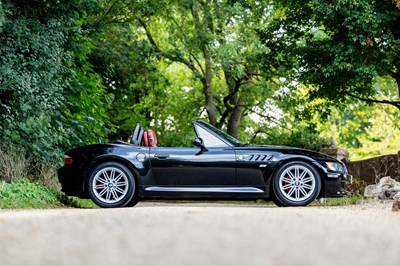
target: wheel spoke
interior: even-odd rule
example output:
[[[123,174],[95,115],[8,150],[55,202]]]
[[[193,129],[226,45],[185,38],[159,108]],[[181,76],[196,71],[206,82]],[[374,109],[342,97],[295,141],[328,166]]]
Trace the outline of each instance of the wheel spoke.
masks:
[[[285,177],[281,180],[285,183],[292,183],[292,179],[288,178],[289,177]]]
[[[308,171],[304,170],[300,176],[299,179],[301,180],[307,175]]]
[[[111,192],[110,189],[107,189],[106,197],[106,201],[110,201]]]
[[[304,188],[300,186],[299,189],[299,191],[304,195],[302,196],[307,196],[308,193],[306,192]]]
[[[302,184],[302,186],[305,190],[306,189],[312,190],[314,187],[314,186],[307,184]]]
[[[98,184],[93,187],[98,190],[100,189],[104,189],[104,184]]]
[[[295,169],[295,177],[298,178],[299,176],[299,172],[300,170],[297,166]]]
[[[121,173],[120,172],[118,176],[114,178],[114,181],[117,182],[123,178],[125,176]]]
[[[285,190],[286,190],[292,187],[292,184],[286,184],[288,185],[284,185],[283,188]]]
[[[293,187],[291,187],[290,191],[286,194],[291,197],[292,195],[295,191],[295,187],[293,185]]]
[[[120,188],[115,186],[115,188],[114,186],[115,191],[119,192],[120,194],[124,194],[125,191],[124,190]]]
[[[295,196],[296,200],[299,200],[300,196],[300,192],[299,189],[295,189]]]
[[[114,180],[115,174],[115,170],[114,167],[111,171],[110,176],[110,180]]]
[[[100,191],[99,196],[103,196],[107,191],[107,190],[106,186],[105,188],[103,188],[101,192]]]
[[[118,182],[114,184],[116,187],[122,187],[127,185],[126,182]]]
[[[291,180],[295,179],[295,176],[290,172],[292,171],[287,171],[288,175],[290,176]]]
[[[314,177],[310,176],[311,177],[304,178],[303,181],[302,179],[303,183],[307,183],[314,180]]]
[[[102,183],[106,183],[107,181],[103,178],[100,176],[99,176],[95,179],[98,181]]]
[[[109,179],[109,176],[106,170],[105,169],[102,173],[106,181],[110,180]]]
[[[118,196],[114,188],[112,190],[111,188],[111,193],[113,197],[114,200],[118,199]]]

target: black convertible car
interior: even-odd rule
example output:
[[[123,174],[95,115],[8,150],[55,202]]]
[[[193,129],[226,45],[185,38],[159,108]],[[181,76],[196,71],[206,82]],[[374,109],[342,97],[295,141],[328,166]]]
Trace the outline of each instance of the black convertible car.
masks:
[[[348,174],[344,163],[326,155],[302,149],[272,146],[252,146],[244,144],[203,121],[194,121],[193,124],[196,135],[194,142],[195,147],[179,148],[157,147],[157,139],[153,130],[145,130],[137,123],[129,143],[120,141],[113,144],[98,144],[85,146],[69,150],[65,155],[64,166],[59,169],[58,173],[62,188],[66,195],[92,199],[98,206],[108,208],[133,206],[139,201],[145,199],[229,199],[240,200],[259,199],[272,200],[279,206],[304,206],[321,197],[339,197],[346,194],[344,187],[346,182],[351,182],[352,177]]]

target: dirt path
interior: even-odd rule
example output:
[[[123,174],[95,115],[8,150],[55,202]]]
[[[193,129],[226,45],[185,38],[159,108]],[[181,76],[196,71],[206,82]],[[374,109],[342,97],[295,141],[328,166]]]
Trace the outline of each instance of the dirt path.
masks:
[[[325,265],[400,265],[400,212],[391,212],[391,205],[344,207],[270,208],[254,206],[222,205],[203,204],[199,205],[148,204],[126,209],[68,209],[21,211],[0,211],[0,265],[75,265],[206,265]]]

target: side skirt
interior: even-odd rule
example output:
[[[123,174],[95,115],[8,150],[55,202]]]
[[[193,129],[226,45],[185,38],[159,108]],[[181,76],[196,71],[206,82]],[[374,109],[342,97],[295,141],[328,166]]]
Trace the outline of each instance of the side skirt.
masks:
[[[150,186],[148,187],[141,187],[141,193],[140,197],[145,198],[183,199],[218,199],[222,198],[227,199],[236,199],[240,198],[247,199],[259,199],[268,197],[268,193],[269,189],[262,190],[266,188],[248,187],[181,187],[159,186]]]
[[[223,187],[219,188],[213,187],[206,188],[198,187],[148,187],[144,190],[149,191],[170,192],[208,192],[225,193],[229,192],[234,193],[264,193],[264,191],[258,188],[252,187]]]

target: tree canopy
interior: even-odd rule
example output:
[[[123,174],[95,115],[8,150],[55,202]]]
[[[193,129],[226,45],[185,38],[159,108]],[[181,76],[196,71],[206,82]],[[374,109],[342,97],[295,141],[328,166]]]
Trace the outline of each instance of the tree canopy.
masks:
[[[348,97],[371,103],[388,104],[400,109],[400,27],[400,12],[398,8],[398,1],[391,1],[373,0],[366,2],[360,2],[349,0],[338,1],[308,0],[301,1],[279,0],[275,3],[283,9],[282,14],[278,19],[280,23],[282,33],[282,41],[292,43],[298,40],[298,49],[297,47],[299,70],[297,74],[300,81],[313,87],[311,92],[314,97],[323,97],[334,103],[342,103]],[[386,78],[393,81],[396,85],[396,90],[386,91],[380,88],[376,78]]]
[[[317,149],[329,143],[329,138],[335,138],[339,144],[352,149],[369,149],[371,154],[375,143],[388,141],[376,127],[383,121],[393,134],[399,130],[400,88],[400,2],[396,0],[373,0],[368,2],[307,0],[274,0],[268,1],[248,0],[137,0],[133,1],[111,0],[82,0],[64,1],[50,0],[14,1],[2,0],[0,4],[0,142],[14,144],[42,162],[56,160],[63,150],[79,145],[128,138],[136,122],[156,129],[164,146],[189,145],[192,140],[191,120],[204,119],[244,141],[266,144],[279,144]],[[384,104],[386,108],[376,109],[376,104]],[[376,119],[360,119],[360,114]]]

